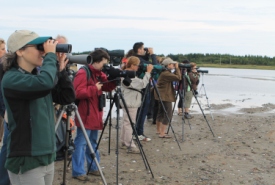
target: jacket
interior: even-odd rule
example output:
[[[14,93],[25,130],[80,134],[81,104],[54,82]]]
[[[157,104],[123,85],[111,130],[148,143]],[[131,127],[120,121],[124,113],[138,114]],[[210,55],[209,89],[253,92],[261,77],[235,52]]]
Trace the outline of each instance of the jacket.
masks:
[[[141,79],[137,77],[131,79],[132,81],[129,86],[125,86],[122,81],[122,83],[121,88],[123,96],[125,100],[126,104],[128,108],[137,108],[141,106],[141,101],[142,97],[141,90],[145,88],[149,82],[150,77],[150,73],[146,72],[144,77]],[[120,104],[123,109],[125,107],[120,99]],[[128,89],[131,88],[133,89]],[[135,89],[137,90],[132,90]],[[122,80],[123,82],[123,79]]]
[[[48,53],[45,57],[39,74],[36,73],[36,69],[31,73],[28,72],[19,67],[13,67],[6,72],[2,80],[2,90],[8,118],[8,127],[10,131],[8,138],[8,148],[7,153],[8,157],[33,156],[39,156],[54,153],[56,148],[55,137],[55,125],[54,118],[53,101],[63,105],[73,102],[75,98],[74,90],[71,82],[69,79],[66,71],[61,72],[59,76],[61,78],[57,80],[57,66],[56,55],[53,53]]]
[[[199,83],[199,79],[200,77],[199,73],[188,72],[185,78],[185,82],[186,86],[185,87],[185,91],[191,91],[191,89],[196,90],[197,90],[197,87]]]
[[[107,76],[101,71],[96,69],[91,65],[89,65],[89,69],[91,70],[91,77],[87,82],[87,75],[85,70],[81,68],[76,74],[73,82],[76,94],[76,98],[80,100],[78,105],[78,109],[80,116],[85,128],[91,130],[101,130],[103,127],[103,119],[102,121],[103,113],[103,109],[101,112],[99,109],[99,101],[98,99],[100,95],[102,95],[103,91],[111,91],[116,87],[116,83],[112,82],[104,83],[101,90],[97,90],[96,83],[99,82],[106,82],[107,80]],[[80,120],[76,119],[76,126],[80,127],[79,121]]]
[[[157,87],[158,90],[162,101],[173,102],[177,101],[176,100],[175,96],[176,96],[175,90],[173,86],[173,81],[177,81],[181,80],[181,75],[180,70],[178,67],[175,71],[175,74],[170,72],[170,70],[163,71],[158,78]],[[159,100],[159,98],[155,90],[154,92],[154,96],[156,100]]]

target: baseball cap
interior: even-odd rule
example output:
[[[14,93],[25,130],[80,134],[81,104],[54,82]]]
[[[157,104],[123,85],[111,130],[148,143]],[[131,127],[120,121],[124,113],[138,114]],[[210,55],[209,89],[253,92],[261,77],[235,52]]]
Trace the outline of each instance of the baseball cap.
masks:
[[[165,58],[161,64],[165,66],[166,66],[172,63],[172,64],[176,64],[177,62],[172,60],[172,59],[168,57],[166,58]]]
[[[35,45],[41,44],[48,40],[53,38],[50,36],[46,36],[40,37],[39,35],[32,31],[26,30],[17,30],[12,34],[11,34],[7,41],[7,49],[8,51],[13,53],[20,49],[24,46],[28,44]]]

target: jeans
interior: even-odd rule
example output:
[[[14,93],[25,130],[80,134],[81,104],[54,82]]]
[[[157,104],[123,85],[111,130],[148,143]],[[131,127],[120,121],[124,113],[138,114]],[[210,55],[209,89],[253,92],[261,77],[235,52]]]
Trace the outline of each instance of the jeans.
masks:
[[[144,124],[145,120],[148,110],[150,103],[150,90],[149,88],[146,94],[145,95],[144,94],[145,98],[143,105],[140,106],[143,106],[138,109],[136,125],[137,134],[140,135],[144,135]],[[148,86],[146,87],[148,88]]]
[[[72,156],[72,176],[75,177],[79,176],[84,175],[86,174],[85,165],[85,160],[86,158],[87,166],[87,171],[90,166],[91,162],[93,163],[92,164],[90,171],[97,171],[98,169],[94,160],[92,161],[91,153],[91,152],[88,146],[82,130],[80,127],[77,127],[77,134],[74,142],[75,146],[75,150]],[[93,148],[94,152],[95,152],[97,146],[98,130],[90,130],[86,129],[86,132],[88,136],[90,142]],[[97,151],[96,154],[96,158],[99,164],[100,160],[99,151]]]
[[[9,185],[10,183],[10,182],[7,169],[3,166],[5,166],[5,163],[7,155],[7,141],[9,133],[9,130],[8,130],[6,122],[4,120],[4,131],[3,144],[0,154],[0,177],[1,175],[0,181],[0,185]]]

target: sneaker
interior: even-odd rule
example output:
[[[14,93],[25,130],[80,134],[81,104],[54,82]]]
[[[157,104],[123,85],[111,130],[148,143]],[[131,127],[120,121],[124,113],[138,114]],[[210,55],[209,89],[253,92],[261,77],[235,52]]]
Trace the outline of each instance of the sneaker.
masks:
[[[141,153],[140,152],[138,148],[134,147],[129,147],[128,149],[128,153],[137,154]]]
[[[72,178],[77,179],[81,181],[89,181],[89,179],[86,175],[82,175],[80,176],[76,176]]]
[[[153,118],[149,118],[148,117],[147,122],[152,122],[153,120]]]
[[[96,176],[100,176],[100,174],[99,170],[95,171],[90,171],[89,174]]]
[[[190,113],[185,113],[184,117],[187,119],[192,119],[194,117],[189,114]]]
[[[140,141],[151,141],[151,138],[147,137],[144,135],[139,135],[138,137]]]
[[[127,146],[123,143],[121,143],[120,148],[121,149],[127,149]]]

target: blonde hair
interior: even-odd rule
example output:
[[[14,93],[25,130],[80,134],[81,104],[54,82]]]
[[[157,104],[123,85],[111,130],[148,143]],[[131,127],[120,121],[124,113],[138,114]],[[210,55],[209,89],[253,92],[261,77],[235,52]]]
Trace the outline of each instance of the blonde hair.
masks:
[[[16,53],[8,52],[7,52],[2,59],[3,69],[5,71],[7,71],[13,67],[14,67],[18,66],[17,61],[17,55]]]
[[[128,59],[128,61],[126,65],[125,65],[124,69],[129,68],[133,65],[138,65],[140,63],[140,59],[138,57],[132,56]]]
[[[191,67],[192,68],[197,65],[195,64],[197,63],[192,62],[190,63]]]
[[[156,58],[159,64],[161,64],[165,58],[165,57],[156,56]]]
[[[1,38],[0,39],[0,44],[5,44],[5,40]]]

